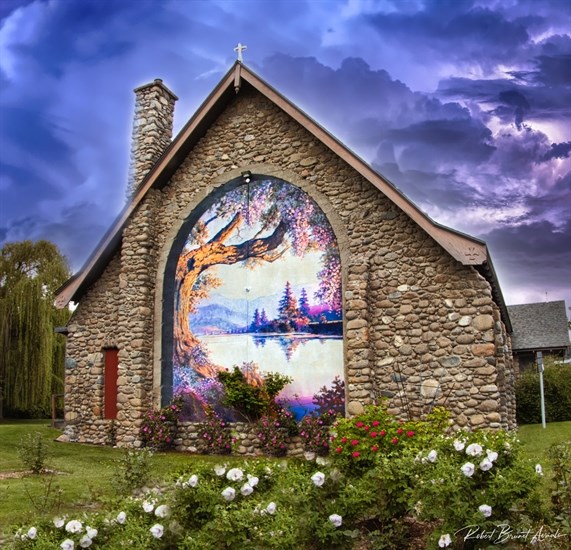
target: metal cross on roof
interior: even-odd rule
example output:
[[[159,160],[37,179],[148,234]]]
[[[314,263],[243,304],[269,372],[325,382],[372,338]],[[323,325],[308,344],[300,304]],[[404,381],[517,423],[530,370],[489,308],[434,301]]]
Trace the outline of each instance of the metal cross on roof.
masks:
[[[242,56],[243,51],[247,49],[247,46],[240,43],[238,43],[238,44],[234,49],[235,52],[237,52],[238,60],[239,62],[243,62],[243,54]]]

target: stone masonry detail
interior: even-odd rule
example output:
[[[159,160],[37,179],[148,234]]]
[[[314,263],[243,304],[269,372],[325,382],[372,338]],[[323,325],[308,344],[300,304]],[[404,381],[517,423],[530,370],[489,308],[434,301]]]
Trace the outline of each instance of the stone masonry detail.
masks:
[[[143,412],[151,406],[158,407],[161,381],[154,366],[168,350],[161,349],[160,326],[155,316],[163,299],[164,259],[172,245],[173,236],[194,207],[212,191],[248,169],[254,174],[278,176],[308,192],[326,213],[337,236],[342,257],[344,285],[344,356],[348,414],[358,414],[366,405],[387,397],[391,411],[402,417],[420,417],[437,404],[448,407],[455,427],[515,428],[515,404],[513,370],[509,340],[489,283],[473,267],[461,265],[369,182],[261,94],[244,88],[219,116],[162,189],[148,193],[123,232],[121,250],[83,298],[70,323],[67,350],[69,367],[66,371],[66,432],[72,440],[109,444],[111,430],[118,445],[139,445],[138,432]],[[102,348],[112,345],[119,348],[119,410],[116,422],[102,420]],[[181,436],[179,448],[191,448],[192,436]],[[186,426],[183,433],[194,434],[193,428]]]

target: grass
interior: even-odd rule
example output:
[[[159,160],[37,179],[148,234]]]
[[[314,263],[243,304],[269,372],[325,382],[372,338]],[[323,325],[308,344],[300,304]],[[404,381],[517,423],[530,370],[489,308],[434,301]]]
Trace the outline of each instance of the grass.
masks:
[[[59,430],[51,428],[47,421],[0,423],[0,508],[0,544],[3,536],[11,531],[11,526],[41,515],[53,516],[92,508],[96,502],[118,496],[113,483],[113,478],[124,450],[98,446],[60,443],[53,440],[61,434]],[[24,477],[3,479],[2,473],[15,472],[24,472],[25,468],[18,456],[17,448],[23,436],[35,432],[40,432],[49,448],[50,456],[47,460],[47,466],[58,474],[26,475]],[[167,479],[180,469],[195,461],[220,461],[219,457],[192,456],[187,453],[156,453],[152,460],[153,482]]]
[[[571,421],[565,422],[547,423],[545,430],[541,424],[525,425],[520,426],[518,430],[518,436],[524,447],[524,453],[531,459],[543,465],[547,475],[550,471],[548,456],[548,450],[553,444],[571,440]]]
[[[44,515],[51,517],[60,514],[92,509],[95,503],[118,496],[112,480],[124,450],[88,445],[58,443],[53,440],[61,434],[59,430],[51,428],[47,421],[0,423],[0,522],[0,545],[3,537],[12,531],[11,526]],[[554,443],[571,440],[571,422],[550,423],[545,430],[541,425],[528,425],[519,427],[519,436],[528,457],[535,462],[541,463],[545,471],[546,495],[550,476],[550,468],[547,453],[550,446]],[[35,432],[40,432],[49,448],[51,456],[46,463],[58,475],[27,475],[21,478],[2,479],[2,473],[24,471],[24,467],[18,456],[17,448],[23,436]],[[156,453],[153,458],[152,468],[155,481],[159,482],[173,476],[180,469],[196,461],[220,462],[220,457],[195,456],[183,453]],[[232,457],[224,457],[226,462]]]

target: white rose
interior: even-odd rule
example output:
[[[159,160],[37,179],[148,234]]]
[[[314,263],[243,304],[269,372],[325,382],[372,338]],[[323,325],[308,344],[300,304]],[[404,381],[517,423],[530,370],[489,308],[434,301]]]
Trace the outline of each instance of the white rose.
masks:
[[[491,516],[492,514],[492,509],[489,505],[483,504],[484,505],[480,505],[478,509],[483,516],[486,517],[486,518]]]
[[[192,475],[189,479],[188,481],[188,485],[191,487],[196,487],[198,483],[198,476],[196,475]]]
[[[243,474],[244,475],[242,470],[238,468],[231,468],[233,469],[229,470],[226,476],[228,480],[233,481],[239,481],[243,478]]]
[[[126,520],[126,513],[123,511],[122,511],[117,515],[116,520],[119,524],[124,524]]]
[[[253,487],[257,486],[259,482],[259,478],[251,475],[249,474],[247,474],[247,476],[248,482],[251,487]]]
[[[466,449],[466,453],[470,456],[479,456],[482,454],[483,450],[482,446],[476,443],[471,443]]]
[[[254,489],[253,488],[249,483],[245,483],[242,487],[241,489],[241,493],[243,496],[247,496],[253,493]]]
[[[455,450],[459,452],[463,450],[465,446],[465,444],[463,441],[459,440],[455,440],[453,443]],[[443,537],[446,536],[450,537],[448,536],[450,535],[443,535]]]
[[[223,493],[221,493],[225,500],[230,501],[232,501],[235,497],[236,492],[234,488],[230,487],[228,487],[221,492]]]
[[[168,506],[163,504],[163,505],[158,506],[155,511],[155,515],[160,518],[165,518],[169,516],[170,512],[170,510]]]
[[[151,534],[154,538],[159,539],[163,536],[164,530],[163,526],[160,524],[154,524],[150,529]]]
[[[440,548],[448,547],[452,542],[450,535],[448,533],[441,536],[438,543]]]
[[[79,546],[82,548],[87,548],[92,545],[92,540],[89,536],[85,535],[80,539],[79,544]]]
[[[342,518],[340,515],[336,514],[331,514],[328,519],[335,527],[337,527],[341,526],[342,522]]]
[[[214,465],[214,470],[217,476],[222,476],[226,473],[226,469],[225,466],[221,465],[216,465],[215,467]]]
[[[275,513],[276,509],[277,506],[275,502],[271,502],[267,505],[266,510],[266,512],[272,515]]]
[[[81,532],[83,527],[81,522],[78,520],[71,520],[66,524],[65,528],[67,532],[72,533],[72,534]]]
[[[431,463],[434,463],[436,461],[437,457],[437,451],[435,450],[431,450],[428,455],[427,458]]]
[[[311,479],[316,486],[320,487],[324,484],[325,480],[325,476],[326,475],[321,472],[316,472],[311,478]]]
[[[60,545],[60,546],[62,549],[63,550],[74,550],[74,541],[70,539],[65,539]]]
[[[490,470],[493,466],[493,465],[492,461],[487,458],[484,458],[481,462],[479,467],[482,471],[486,471]]]
[[[467,462],[461,467],[461,471],[463,472],[466,477],[471,477],[474,473],[475,467],[473,463]]]

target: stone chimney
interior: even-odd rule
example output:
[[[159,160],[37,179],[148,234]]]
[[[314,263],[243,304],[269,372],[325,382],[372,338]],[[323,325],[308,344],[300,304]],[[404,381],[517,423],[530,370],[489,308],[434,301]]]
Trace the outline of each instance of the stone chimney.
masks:
[[[155,79],[154,82],[139,87],[134,90],[136,97],[135,109],[133,125],[129,174],[127,189],[127,198],[131,197],[135,192],[148,172],[159,158],[170,143],[172,138],[174,107],[178,98],[164,85],[161,79]]]

